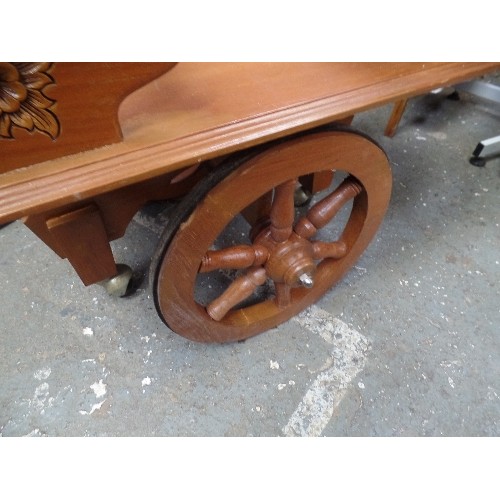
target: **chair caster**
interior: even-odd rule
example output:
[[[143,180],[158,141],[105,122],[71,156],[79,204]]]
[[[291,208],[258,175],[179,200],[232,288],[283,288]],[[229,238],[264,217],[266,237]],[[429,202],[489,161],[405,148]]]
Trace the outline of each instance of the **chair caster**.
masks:
[[[121,297],[125,296],[129,290],[129,287],[133,273],[132,269],[128,266],[124,264],[117,264],[117,268],[118,274],[114,277],[103,281],[98,284],[104,287],[106,291],[110,296]]]
[[[469,159],[470,164],[471,164],[477,167],[485,167],[486,163],[486,162],[485,158],[481,157],[473,156]]]

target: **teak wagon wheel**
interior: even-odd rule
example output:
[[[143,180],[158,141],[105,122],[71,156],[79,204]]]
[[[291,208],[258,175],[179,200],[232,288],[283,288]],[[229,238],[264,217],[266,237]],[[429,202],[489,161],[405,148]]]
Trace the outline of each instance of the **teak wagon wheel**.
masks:
[[[350,269],[372,239],[382,220],[390,198],[391,174],[386,155],[373,141],[352,129],[324,127],[258,148],[227,159],[183,200],[169,221],[152,264],[153,290],[159,315],[173,331],[194,341],[221,342],[240,340],[258,334],[287,320],[317,300]],[[321,191],[301,216],[296,216],[294,193],[300,179],[311,174],[335,170],[335,177],[346,176],[332,192]],[[323,241],[321,228],[332,223],[351,207],[335,241]],[[229,281],[225,288],[217,291],[210,284],[209,275]]]

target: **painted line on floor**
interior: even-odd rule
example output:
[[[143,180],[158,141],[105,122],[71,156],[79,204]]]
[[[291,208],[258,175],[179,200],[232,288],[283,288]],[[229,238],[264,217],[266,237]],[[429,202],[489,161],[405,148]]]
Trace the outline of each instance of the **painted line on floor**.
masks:
[[[360,333],[322,309],[313,305],[294,318],[300,326],[321,337],[329,344],[333,346],[330,355],[325,364],[326,368],[321,371],[311,385],[282,431],[285,436],[317,437],[321,435],[324,429],[331,419],[335,409],[341,402],[353,380],[364,367],[367,352],[369,348],[368,340]]]

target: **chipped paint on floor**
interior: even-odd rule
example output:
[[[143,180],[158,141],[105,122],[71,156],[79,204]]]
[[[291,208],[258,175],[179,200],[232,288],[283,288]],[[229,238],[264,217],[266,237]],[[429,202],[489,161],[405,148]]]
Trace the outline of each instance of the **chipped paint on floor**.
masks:
[[[288,436],[315,437],[320,435],[332,417],[334,410],[340,403],[347,392],[352,381],[364,367],[366,353],[369,348],[368,340],[361,334],[330,314],[316,306],[312,306],[295,318],[300,325],[323,338],[328,344],[332,345],[330,356],[325,369],[321,370],[286,425],[282,429],[283,435]]]
[[[106,384],[104,384],[102,379],[100,379],[99,382],[93,383],[90,387],[94,392],[96,397],[98,398],[103,397],[106,393]]]
[[[90,415],[94,413],[95,411],[99,410],[102,406],[107,400],[106,399],[98,403],[94,404],[88,412],[84,410],[80,410],[79,413],[82,415]]]
[[[51,372],[51,368],[50,367],[46,367],[38,370],[34,373],[34,378],[41,381],[46,379],[50,376]]]

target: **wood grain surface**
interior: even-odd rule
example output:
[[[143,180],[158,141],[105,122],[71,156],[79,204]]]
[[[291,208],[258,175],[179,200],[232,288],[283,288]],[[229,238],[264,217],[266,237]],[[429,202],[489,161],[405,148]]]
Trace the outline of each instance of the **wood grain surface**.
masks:
[[[171,172],[199,162],[345,117],[367,109],[420,94],[436,88],[476,77],[499,68],[499,63],[179,63],[170,71],[132,94],[123,101],[119,111],[119,122],[123,137],[120,142],[47,161],[43,152],[31,157],[29,165],[0,175],[0,223],[86,199]],[[0,141],[0,157],[3,163],[12,165],[12,159],[5,142]]]

